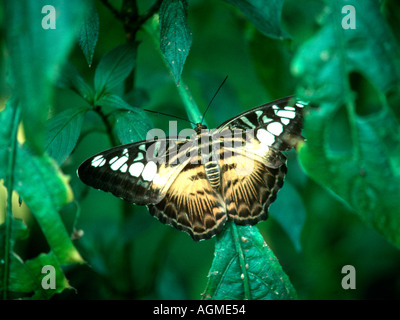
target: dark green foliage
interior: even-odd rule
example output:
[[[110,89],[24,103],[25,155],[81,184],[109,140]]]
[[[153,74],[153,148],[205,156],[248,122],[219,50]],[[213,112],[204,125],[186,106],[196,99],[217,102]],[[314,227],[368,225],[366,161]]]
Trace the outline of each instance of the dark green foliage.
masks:
[[[187,0],[173,0],[169,1],[163,1],[160,10],[160,47],[163,54],[172,71],[176,83],[179,83],[184,64],[189,52],[192,41],[192,33],[187,22],[187,16],[188,4]]]
[[[232,4],[242,11],[245,16],[249,19],[260,32],[269,37],[274,38],[282,39],[288,37],[287,33],[282,29],[281,24],[281,16],[282,8],[284,1],[282,0],[273,0],[266,2],[262,0],[224,0]]]
[[[399,298],[400,230],[400,133],[399,125],[400,55],[397,18],[400,8],[396,1],[353,0],[317,1],[264,1],[246,0],[204,1],[168,0],[151,2],[130,0],[106,1],[19,0],[2,3],[4,40],[0,37],[3,54],[0,69],[1,76],[0,101],[0,178],[5,185],[0,191],[0,295],[6,299],[93,298],[134,299],[328,299]],[[104,193],[87,189],[76,176],[76,169],[84,159],[111,146],[145,139],[149,129],[175,130],[168,122],[176,119],[144,112],[143,108],[170,114],[198,122],[213,94],[228,73],[229,78],[213,102],[203,121],[211,128],[245,110],[273,99],[297,93],[298,97],[311,103],[305,114],[304,133],[307,142],[288,154],[288,173],[284,186],[270,209],[270,219],[255,226],[237,226],[229,221],[222,232],[211,240],[195,243],[187,236],[154,220],[145,208],[131,205]],[[341,268],[349,263],[357,269],[357,290],[343,290]],[[53,5],[57,12],[56,29],[42,29],[44,5]],[[356,29],[344,29],[342,8],[347,5],[355,6]],[[45,289],[43,266],[54,266],[56,289]],[[178,132],[189,125],[178,119]]]

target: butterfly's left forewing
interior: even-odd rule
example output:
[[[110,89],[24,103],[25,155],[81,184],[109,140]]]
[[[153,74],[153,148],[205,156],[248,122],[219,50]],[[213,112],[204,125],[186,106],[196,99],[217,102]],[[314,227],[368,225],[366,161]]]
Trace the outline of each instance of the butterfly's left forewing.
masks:
[[[110,149],[91,157],[81,164],[78,170],[78,175],[83,182],[90,186],[113,194],[129,202],[141,205],[145,205],[158,203],[165,195],[169,187],[190,159],[185,159],[180,162],[179,156],[191,148],[191,143],[189,140],[173,138],[168,138],[155,141],[142,141],[116,147]]]

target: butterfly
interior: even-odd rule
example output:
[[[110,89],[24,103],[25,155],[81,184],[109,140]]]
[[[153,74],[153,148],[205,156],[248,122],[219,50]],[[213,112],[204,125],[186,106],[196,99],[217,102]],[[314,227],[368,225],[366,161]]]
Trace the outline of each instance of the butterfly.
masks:
[[[282,186],[287,169],[285,156],[282,152],[297,146],[299,142],[305,140],[301,135],[303,119],[303,109],[306,103],[287,97],[257,107],[244,112],[224,122],[214,130],[207,130],[206,126],[198,122],[192,137],[165,137],[157,139],[149,139],[115,147],[92,156],[82,163],[77,172],[80,179],[89,186],[105,191],[136,205],[146,205],[152,215],[164,223],[186,232],[196,241],[210,238],[220,232],[229,218],[239,225],[254,225],[263,220],[267,219],[269,206],[276,198],[278,191]]]

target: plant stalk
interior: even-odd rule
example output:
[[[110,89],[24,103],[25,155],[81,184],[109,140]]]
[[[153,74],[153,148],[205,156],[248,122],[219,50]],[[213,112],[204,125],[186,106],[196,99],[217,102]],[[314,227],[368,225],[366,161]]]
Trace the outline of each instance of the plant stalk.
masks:
[[[10,259],[12,247],[11,243],[12,239],[12,220],[13,216],[12,209],[12,199],[14,180],[14,171],[16,158],[17,140],[17,135],[18,127],[20,120],[20,108],[16,105],[10,103],[9,107],[13,107],[12,123],[11,132],[11,137],[9,147],[9,151],[10,151],[8,160],[7,175],[8,178],[6,182],[7,196],[7,205],[5,221],[5,228],[6,226],[4,249],[5,247],[4,258],[3,288],[3,299],[6,300],[8,296],[8,288],[10,268]]]

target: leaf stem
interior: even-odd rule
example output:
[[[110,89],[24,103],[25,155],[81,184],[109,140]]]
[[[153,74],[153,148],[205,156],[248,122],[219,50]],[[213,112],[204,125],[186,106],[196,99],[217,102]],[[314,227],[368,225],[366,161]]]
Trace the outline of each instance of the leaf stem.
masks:
[[[12,219],[13,215],[12,210],[12,199],[14,179],[14,171],[16,154],[17,144],[17,135],[18,127],[20,120],[20,108],[15,104],[11,104],[8,106],[13,108],[12,122],[11,133],[11,137],[9,147],[10,152],[9,153],[7,172],[7,176],[8,178],[6,183],[7,195],[7,205],[5,221],[6,232],[5,233],[5,241],[4,262],[3,285],[3,299],[6,300],[8,292],[8,284],[10,268],[10,258],[12,246],[11,244],[12,230]]]
[[[106,128],[107,134],[109,138],[110,142],[113,147],[117,145],[117,142],[113,134],[111,125],[107,118],[107,117],[102,110],[100,106],[96,106],[93,110],[99,115]]]
[[[190,121],[194,123],[199,123],[202,119],[202,115],[195,101],[192,96],[188,87],[181,78],[179,85],[177,83],[177,89],[184,105],[187,114]],[[171,77],[174,79],[171,68],[161,51],[160,46],[160,41],[159,37],[160,29],[159,18],[157,14],[151,21],[144,26],[144,28],[149,35],[153,40],[155,47],[166,67],[170,72]],[[205,121],[202,123],[206,125]]]
[[[202,121],[202,115],[195,101],[192,96],[188,87],[183,81],[182,78],[177,86],[178,91],[183,102],[185,107],[186,112],[190,121],[194,123],[198,123]],[[205,120],[202,124],[206,124]]]

